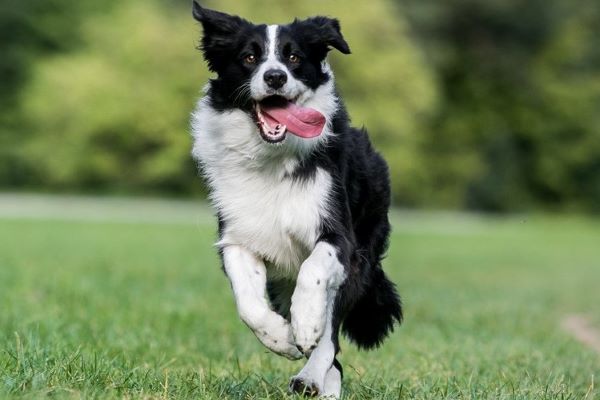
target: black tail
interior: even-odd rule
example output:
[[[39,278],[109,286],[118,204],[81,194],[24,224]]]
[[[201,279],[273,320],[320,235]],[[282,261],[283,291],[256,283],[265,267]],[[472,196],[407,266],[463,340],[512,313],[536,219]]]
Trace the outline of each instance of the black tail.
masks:
[[[388,279],[381,268],[377,267],[373,273],[374,275],[370,285],[358,301],[345,317],[342,328],[344,334],[361,349],[370,349],[378,347],[383,341],[387,335],[393,331],[395,322],[401,323],[403,318],[401,302],[398,294],[393,283]]]

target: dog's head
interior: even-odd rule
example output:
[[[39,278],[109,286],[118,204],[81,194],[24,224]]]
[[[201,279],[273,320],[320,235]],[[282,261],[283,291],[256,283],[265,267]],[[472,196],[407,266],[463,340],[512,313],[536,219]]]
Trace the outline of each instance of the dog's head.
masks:
[[[334,111],[336,103],[332,81],[333,76],[325,60],[328,52],[332,47],[347,55],[351,50],[341,34],[338,20],[325,17],[315,17],[304,20],[296,20],[286,25],[256,25],[241,18],[204,8],[193,1],[193,17],[202,24],[204,33],[200,44],[210,70],[217,74],[217,78],[211,82],[210,94],[216,106],[223,109],[240,108],[251,115],[263,140],[270,143],[281,143],[289,132],[299,139],[311,139],[321,135]]]

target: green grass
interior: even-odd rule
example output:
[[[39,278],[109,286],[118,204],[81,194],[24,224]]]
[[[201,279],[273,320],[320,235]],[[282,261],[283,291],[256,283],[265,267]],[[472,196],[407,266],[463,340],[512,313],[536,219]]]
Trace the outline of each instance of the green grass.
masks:
[[[0,397],[117,398],[285,399],[287,380],[302,364],[285,360],[266,351],[238,319],[230,291],[213,248],[215,224],[206,208],[181,202],[157,202],[0,196]],[[393,212],[394,233],[385,267],[400,289],[405,304],[406,322],[377,352],[361,353],[344,341],[340,359],[345,368],[344,397],[348,399],[589,399],[599,398],[600,356],[577,342],[559,327],[563,316],[582,312],[600,326],[600,221],[582,218],[532,216],[493,218],[458,214]]]

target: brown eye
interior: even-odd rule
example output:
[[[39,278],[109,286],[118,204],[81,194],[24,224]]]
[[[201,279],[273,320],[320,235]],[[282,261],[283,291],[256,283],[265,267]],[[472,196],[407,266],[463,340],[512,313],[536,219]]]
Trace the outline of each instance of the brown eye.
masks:
[[[296,54],[290,54],[290,56],[288,58],[290,62],[295,64],[298,63],[299,63],[300,59]]]
[[[245,62],[249,64],[253,64],[256,63],[256,57],[254,55],[250,54],[251,55],[247,55],[244,59]]]

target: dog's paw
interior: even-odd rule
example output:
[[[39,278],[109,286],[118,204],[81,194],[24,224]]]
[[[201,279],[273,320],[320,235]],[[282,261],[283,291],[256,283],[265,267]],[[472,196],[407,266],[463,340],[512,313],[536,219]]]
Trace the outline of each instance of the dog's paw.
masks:
[[[326,318],[327,299],[325,290],[308,290],[298,286],[292,297],[291,314],[291,325],[295,343],[299,350],[305,354],[309,354],[317,345],[324,332],[326,322]]]
[[[289,385],[289,392],[302,395],[308,397],[315,397],[321,395],[322,391],[318,384],[300,376],[295,376],[291,378]]]
[[[323,334],[324,328],[318,324],[311,324],[313,325],[298,323],[294,327],[294,336],[297,349],[301,352],[307,356],[311,354],[313,350],[317,347],[319,341]]]
[[[295,344],[290,324],[286,320],[279,316],[274,316],[274,318],[269,319],[268,323],[262,326],[254,332],[263,345],[264,345],[272,351],[291,360],[296,360],[302,358],[303,354],[298,349]]]

